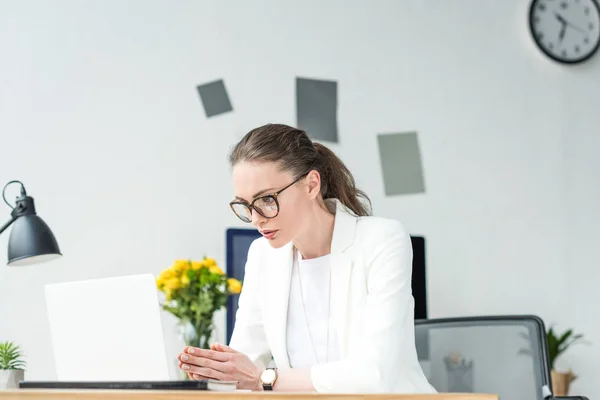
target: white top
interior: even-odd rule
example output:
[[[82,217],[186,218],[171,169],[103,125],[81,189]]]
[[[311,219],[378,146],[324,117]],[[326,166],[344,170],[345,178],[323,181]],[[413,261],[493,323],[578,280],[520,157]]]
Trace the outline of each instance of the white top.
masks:
[[[287,347],[291,368],[304,368],[339,360],[340,356],[339,346],[330,310],[331,264],[330,255],[323,256],[313,259],[303,259],[298,252],[293,263],[287,324]]]

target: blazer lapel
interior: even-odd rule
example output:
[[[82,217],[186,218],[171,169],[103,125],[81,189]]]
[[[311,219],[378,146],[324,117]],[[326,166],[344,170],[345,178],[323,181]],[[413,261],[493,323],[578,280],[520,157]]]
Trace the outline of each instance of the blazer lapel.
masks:
[[[271,352],[277,364],[278,368],[289,368],[290,366],[287,348],[287,320],[291,279],[293,260],[293,246],[291,243],[276,251],[276,255],[270,262],[270,294],[265,297],[264,311],[265,325],[271,325],[272,329],[266,329],[267,332],[273,332],[270,338],[271,346]]]
[[[344,206],[337,200],[329,200],[331,205],[335,204],[335,211],[336,215],[332,240],[331,251],[331,310],[336,328],[338,341],[342,355],[347,354],[347,337],[344,333],[348,331],[346,326],[347,322],[349,309],[348,296],[351,288],[350,286],[352,267],[352,257],[349,249],[353,242],[356,226],[356,218],[347,212]]]
[[[349,293],[352,268],[352,256],[350,250],[354,237],[356,226],[356,217],[348,213],[344,206],[336,199],[330,199],[325,202],[336,214],[331,249],[331,311],[336,329],[338,342],[343,356],[347,353],[347,338],[345,334],[349,308],[348,297]],[[267,330],[272,354],[279,368],[290,368],[290,364],[287,349],[287,321],[292,270],[295,247],[290,243],[275,252],[274,256],[269,262],[269,291],[265,294],[263,308],[264,312],[263,316],[265,325],[268,325]]]

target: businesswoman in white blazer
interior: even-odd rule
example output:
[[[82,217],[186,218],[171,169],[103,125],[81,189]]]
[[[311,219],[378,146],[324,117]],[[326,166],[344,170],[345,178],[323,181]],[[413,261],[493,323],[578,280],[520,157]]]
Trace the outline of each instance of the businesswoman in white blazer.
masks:
[[[239,389],[286,391],[349,392],[363,393],[382,392],[430,393],[435,391],[424,376],[417,357],[414,338],[414,302],[411,291],[412,249],[409,236],[401,224],[394,220],[370,216],[370,203],[366,195],[356,188],[352,174],[332,151],[320,144],[312,142],[305,132],[285,125],[269,124],[250,131],[235,147],[230,156],[236,198],[229,205],[239,218],[257,228],[264,237],[253,242],[249,251],[231,345],[213,344],[210,351],[187,346],[179,356],[179,366],[193,379],[237,380]],[[272,357],[277,368],[267,368]]]

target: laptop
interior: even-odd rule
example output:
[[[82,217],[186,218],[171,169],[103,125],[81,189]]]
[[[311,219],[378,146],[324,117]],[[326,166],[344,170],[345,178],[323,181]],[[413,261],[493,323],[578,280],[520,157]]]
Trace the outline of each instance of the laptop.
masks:
[[[213,381],[177,381],[170,378],[160,313],[161,311],[154,276],[150,274],[142,274],[62,283],[48,284],[45,291],[47,314],[55,363],[57,381],[24,381],[20,383],[20,388],[97,389],[194,389],[235,390],[235,383]]]

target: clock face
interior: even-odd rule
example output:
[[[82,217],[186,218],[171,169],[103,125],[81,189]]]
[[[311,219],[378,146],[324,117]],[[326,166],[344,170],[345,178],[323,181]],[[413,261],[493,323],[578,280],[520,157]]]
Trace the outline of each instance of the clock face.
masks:
[[[529,16],[529,21],[531,32],[536,43],[545,54],[554,60],[564,63],[576,63],[584,61],[593,55],[598,49],[600,45],[600,8],[595,0],[532,0]]]

